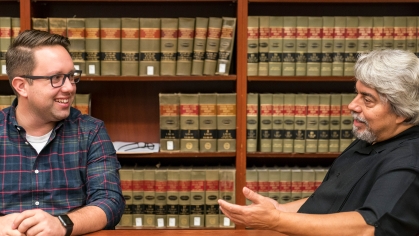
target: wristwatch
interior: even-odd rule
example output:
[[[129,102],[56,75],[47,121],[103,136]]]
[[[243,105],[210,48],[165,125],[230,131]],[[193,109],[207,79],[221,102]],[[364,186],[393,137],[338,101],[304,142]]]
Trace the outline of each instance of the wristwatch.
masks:
[[[74,225],[70,218],[69,219],[68,215],[59,215],[57,216],[61,223],[64,227],[66,229],[66,233],[65,236],[70,236],[73,230],[73,227]]]

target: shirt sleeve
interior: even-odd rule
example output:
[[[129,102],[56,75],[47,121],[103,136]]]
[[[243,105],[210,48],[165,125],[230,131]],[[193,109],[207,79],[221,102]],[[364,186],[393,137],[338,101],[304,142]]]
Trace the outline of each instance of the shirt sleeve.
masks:
[[[92,130],[90,147],[88,151],[87,170],[87,200],[86,204],[89,206],[96,206],[102,209],[106,213],[107,219],[107,224],[105,229],[114,229],[115,225],[120,221],[125,205],[125,201],[122,194],[119,175],[120,164],[117,159],[116,152],[104,126],[102,121],[98,125],[96,130]]]

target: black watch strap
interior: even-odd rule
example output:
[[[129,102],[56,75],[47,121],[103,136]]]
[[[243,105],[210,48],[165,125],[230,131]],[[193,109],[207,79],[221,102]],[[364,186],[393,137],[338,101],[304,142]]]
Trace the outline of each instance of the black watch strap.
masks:
[[[70,236],[73,230],[73,227],[74,225],[70,218],[69,219],[68,215],[59,215],[58,218],[63,226],[66,230],[66,232],[65,236]]]

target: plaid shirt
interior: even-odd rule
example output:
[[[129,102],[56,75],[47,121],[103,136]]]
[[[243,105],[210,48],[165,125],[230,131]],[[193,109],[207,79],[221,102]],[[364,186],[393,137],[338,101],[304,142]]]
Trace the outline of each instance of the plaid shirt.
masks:
[[[104,126],[104,122],[87,115],[83,115],[77,110],[72,108],[69,117],[57,123],[46,145],[39,154],[26,139],[26,131],[17,124],[15,110],[17,99],[12,106],[0,111],[0,213],[5,214],[16,213],[31,209],[41,209],[53,215],[64,214],[84,206],[96,206],[102,209],[106,214],[108,223],[105,229],[112,229],[120,220],[125,204],[120,185],[119,173],[120,165],[117,159],[115,150]]]

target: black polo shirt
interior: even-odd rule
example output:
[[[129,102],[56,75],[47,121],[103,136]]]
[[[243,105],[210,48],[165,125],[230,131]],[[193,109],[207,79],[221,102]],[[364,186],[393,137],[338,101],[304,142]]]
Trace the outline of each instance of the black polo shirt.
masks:
[[[397,235],[406,236],[419,234],[419,126],[414,126],[392,138],[372,145],[360,140],[354,141],[334,162],[321,185],[307,200],[297,212],[301,213],[322,214],[353,211],[360,212],[367,224],[375,226],[375,235]]]

